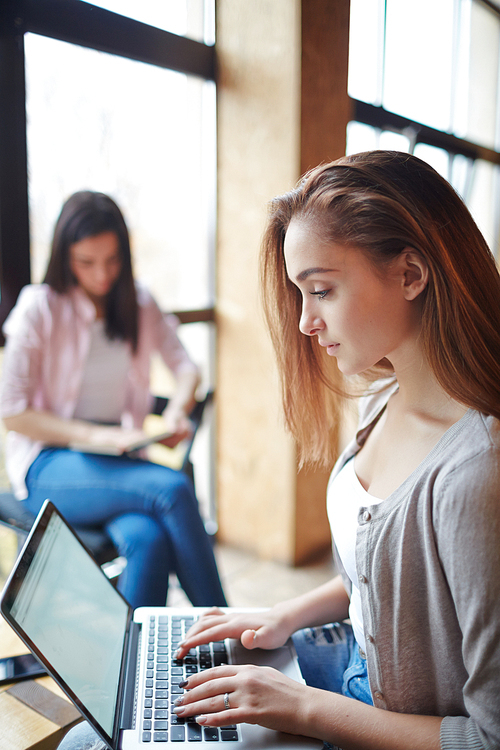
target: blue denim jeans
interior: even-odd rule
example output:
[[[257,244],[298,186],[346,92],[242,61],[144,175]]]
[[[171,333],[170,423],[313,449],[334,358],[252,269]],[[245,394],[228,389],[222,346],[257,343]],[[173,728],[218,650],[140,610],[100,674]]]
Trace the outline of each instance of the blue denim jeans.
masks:
[[[118,588],[132,607],[166,605],[169,572],[174,571],[192,604],[196,606],[225,606],[226,602],[219,577],[211,543],[201,518],[191,482],[183,473],[146,461],[123,456],[113,457],[79,453],[63,448],[50,448],[42,451],[30,467],[26,480],[29,495],[25,502],[31,512],[37,513],[46,498],[50,499],[70,524],[84,526],[104,526],[118,550],[127,560],[127,565],[118,582]]]
[[[347,623],[342,622],[314,628],[308,628],[294,633],[293,638],[303,678],[309,686],[341,694],[373,706],[373,703],[368,678],[366,659],[362,656],[351,626]],[[324,747],[328,750],[337,750],[329,743],[325,742]]]

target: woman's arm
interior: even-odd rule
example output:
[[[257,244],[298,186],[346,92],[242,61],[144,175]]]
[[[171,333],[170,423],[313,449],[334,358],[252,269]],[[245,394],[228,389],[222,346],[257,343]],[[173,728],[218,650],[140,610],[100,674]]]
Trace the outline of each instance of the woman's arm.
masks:
[[[339,622],[347,618],[349,606],[349,598],[339,574],[331,580],[300,596],[282,603],[276,606],[283,612],[283,616],[289,624],[290,634],[305,627],[314,627],[333,622]]]
[[[439,750],[441,717],[419,716],[389,712],[331,692],[309,687],[294,681],[272,668],[250,666],[223,666],[193,675],[183,685],[187,690],[177,702],[176,713],[183,718],[194,716],[202,726],[219,726],[244,722],[257,724],[281,731],[328,741],[347,750]],[[228,694],[230,709],[225,709],[223,695]]]
[[[64,419],[47,411],[37,411],[29,408],[19,414],[3,418],[3,422],[7,430],[11,430],[27,436],[32,440],[39,441],[52,445],[65,446],[72,442],[88,442],[91,425],[82,421]]]
[[[182,440],[190,436],[192,429],[189,419],[189,415],[195,404],[195,396],[196,390],[200,382],[199,371],[186,370],[179,373],[176,377],[176,390],[170,398],[162,416],[165,423],[165,430],[170,432],[174,436],[163,442],[169,447],[173,447]]]
[[[177,653],[179,658],[185,656],[190,649],[201,644],[228,638],[240,639],[245,648],[258,648],[271,649],[283,645],[294,632],[304,627],[314,626],[345,619],[348,613],[349,600],[340,577],[339,575],[325,584],[301,596],[278,604],[266,611],[235,614],[226,614],[218,609],[210,610],[195,623],[186,636]]]
[[[294,682],[276,670],[250,666],[225,666],[192,675],[183,686],[186,690],[176,711],[180,717],[195,717],[202,726],[220,726],[239,722],[255,723],[271,728],[328,741],[347,750],[439,750],[441,718],[392,713],[328,691],[319,690]],[[349,601],[341,579],[337,577],[308,593],[277,605],[267,612],[226,616],[218,611],[206,614],[190,630],[177,655],[185,655],[190,648],[205,642],[228,637],[239,638],[246,648],[273,648],[283,644],[292,633],[301,628],[346,619]],[[228,692],[231,709],[225,709],[223,695]]]
[[[164,412],[164,416],[172,413],[181,412],[188,416],[195,405],[195,397],[196,391],[200,383],[200,376],[198,371],[184,371],[176,376],[176,387],[175,391],[169,400],[168,404]]]
[[[124,449],[134,441],[144,437],[144,433],[139,430],[128,430],[118,427],[96,425],[82,420],[70,419],[64,419],[48,411],[37,411],[29,408],[17,415],[6,417],[2,420],[6,428],[25,435],[33,440],[41,441],[48,445],[59,446],[67,446],[72,443],[95,445],[108,445]]]
[[[172,374],[176,383],[175,389],[162,416],[165,423],[165,430],[170,432],[172,437],[162,442],[169,447],[174,447],[182,440],[190,436],[192,432],[192,427],[189,421],[189,415],[195,404],[195,395],[201,379],[199,368],[192,360],[177,334],[177,329],[180,322],[175,315],[166,315],[161,312],[157,304],[149,292],[145,288],[140,288],[139,295],[141,307],[140,330],[144,338],[152,343],[153,349],[159,352],[166,366]]]

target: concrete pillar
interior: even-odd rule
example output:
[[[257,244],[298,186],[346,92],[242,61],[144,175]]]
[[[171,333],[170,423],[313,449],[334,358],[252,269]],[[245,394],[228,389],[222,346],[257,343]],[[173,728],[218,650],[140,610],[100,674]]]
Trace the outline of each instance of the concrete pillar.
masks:
[[[348,0],[217,0],[217,42],[219,73],[218,104],[218,193],[217,314],[218,334],[217,371],[217,485],[220,539],[264,557],[298,565],[331,543],[325,513],[325,474],[298,473],[295,443],[283,428],[280,399],[274,357],[262,316],[258,278],[258,255],[269,199],[292,188],[305,168],[345,152]],[[327,101],[332,91],[339,93],[343,106]],[[335,86],[322,79],[334,77]],[[335,70],[328,69],[333,58]],[[333,20],[334,28],[324,28]]]

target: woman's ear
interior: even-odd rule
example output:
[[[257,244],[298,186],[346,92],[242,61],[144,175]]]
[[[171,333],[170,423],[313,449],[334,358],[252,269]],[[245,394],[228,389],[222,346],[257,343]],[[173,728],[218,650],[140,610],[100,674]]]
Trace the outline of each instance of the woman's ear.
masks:
[[[428,284],[429,274],[427,262],[420,253],[411,248],[406,248],[400,255],[398,259],[400,265],[399,269],[402,275],[402,286],[405,298],[410,301],[416,299],[424,290]]]

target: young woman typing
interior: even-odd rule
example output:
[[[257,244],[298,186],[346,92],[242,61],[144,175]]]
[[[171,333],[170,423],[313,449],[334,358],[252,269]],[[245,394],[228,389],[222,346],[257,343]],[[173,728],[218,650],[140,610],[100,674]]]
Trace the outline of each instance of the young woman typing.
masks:
[[[463,750],[500,748],[500,279],[494,259],[461,199],[431,167],[406,153],[372,152],[345,158],[311,171],[294,191],[273,200],[262,253],[264,303],[282,377],[285,416],[307,459],[329,463],[335,450],[330,434],[338,388],[329,375],[329,363],[335,361],[348,389],[357,375],[366,378],[358,432],[335,464],[326,497],[340,576],[318,589],[259,614],[228,615],[215,608],[195,624],[179,650],[180,657],[197,644],[226,637],[240,638],[246,648],[274,648],[293,635],[306,685],[298,685],[272,670],[251,666],[224,666],[189,677],[175,711],[182,717],[194,716],[205,727],[246,721],[318,738],[347,750]]]

